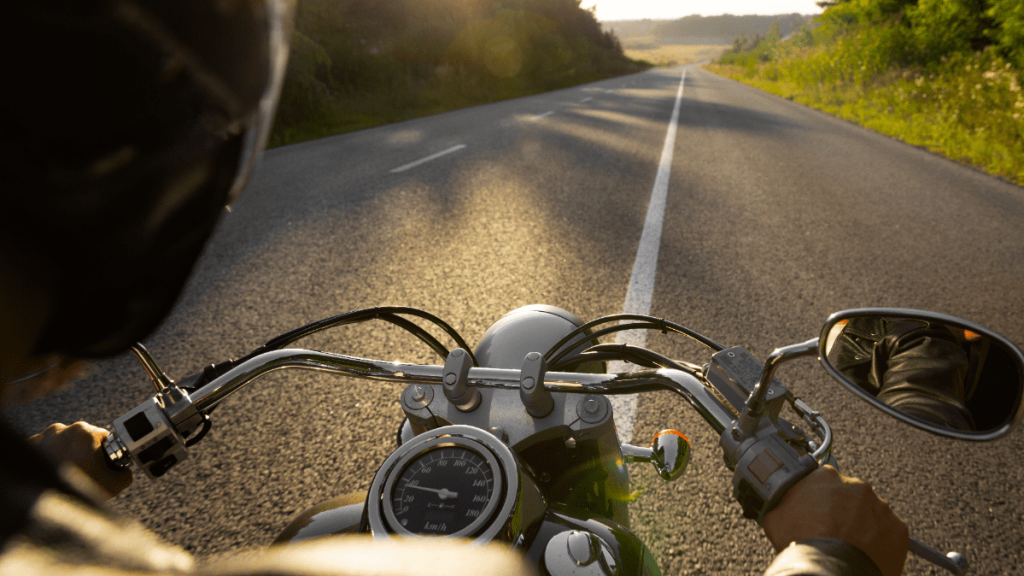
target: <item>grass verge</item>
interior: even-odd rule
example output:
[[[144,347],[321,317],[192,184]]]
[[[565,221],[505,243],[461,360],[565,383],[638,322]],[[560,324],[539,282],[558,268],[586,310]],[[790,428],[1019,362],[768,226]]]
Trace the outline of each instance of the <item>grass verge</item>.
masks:
[[[1019,71],[991,51],[954,55],[925,67],[892,69],[858,77],[858,67],[867,67],[866,63],[846,62],[844,46],[800,47],[766,62],[756,58],[736,59],[730,64],[710,64],[707,69],[766,91],[815,108],[978,168],[1021,185],[1024,181],[1024,94]]]

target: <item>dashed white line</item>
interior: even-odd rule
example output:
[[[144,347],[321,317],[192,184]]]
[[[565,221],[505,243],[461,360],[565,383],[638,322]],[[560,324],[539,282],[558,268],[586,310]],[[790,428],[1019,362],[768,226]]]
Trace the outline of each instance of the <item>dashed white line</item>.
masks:
[[[583,99],[579,102],[584,103],[590,101],[594,98],[591,97],[587,97]]]
[[[680,107],[685,81],[684,69],[679,86],[646,216],[623,308],[625,314],[649,314],[652,300],[665,209]],[[615,423],[620,442],[627,444],[631,439],[636,417],[637,395],[611,396]],[[646,330],[632,330],[618,333],[616,343],[644,347],[646,340]],[[623,372],[630,369],[624,362],[611,362],[610,372]]]
[[[389,171],[392,173],[399,173],[405,171],[436,159],[464,148],[467,146],[463,144],[460,144],[418,160],[391,170]]]
[[[548,111],[548,112],[535,116],[529,119],[529,121],[533,122],[549,116],[555,113],[553,112],[555,111]]]

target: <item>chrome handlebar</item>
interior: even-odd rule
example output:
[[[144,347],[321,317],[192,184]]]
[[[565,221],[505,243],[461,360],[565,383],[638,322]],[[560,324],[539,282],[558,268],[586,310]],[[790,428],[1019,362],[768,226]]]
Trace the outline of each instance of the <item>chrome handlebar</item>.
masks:
[[[286,349],[264,353],[241,364],[189,394],[193,405],[201,412],[207,412],[247,384],[266,374],[277,370],[293,368],[328,372],[360,378],[386,381],[404,384],[427,384],[442,385],[443,366],[396,363],[301,349]],[[723,406],[700,380],[686,372],[669,369],[657,369],[618,374],[603,374],[547,372],[545,376],[545,387],[552,392],[611,395],[628,394],[660,390],[672,390],[692,405],[718,434],[735,419],[730,411]],[[470,385],[483,388],[518,389],[520,385],[520,369],[470,368],[467,381]]]
[[[288,349],[269,351],[251,358],[188,394],[172,384],[142,348],[147,373],[156,381],[167,383],[156,396],[146,401],[147,410],[134,409],[116,420],[106,446],[108,461],[122,467],[133,461],[149,474],[148,466],[133,456],[159,441],[183,447],[184,440],[200,423],[199,416],[209,412],[246,385],[271,372],[284,369],[300,369],[322,371],[346,376],[405,384],[442,384],[443,366],[410,364],[369,359],[304,349]],[[736,420],[738,412],[717,395],[711,385],[687,372],[671,369],[646,369],[628,373],[606,374],[546,372],[543,385],[551,392],[586,394],[616,395],[668,390],[676,393],[695,409],[716,433],[720,434]],[[468,384],[480,388],[516,389],[520,388],[520,370],[472,367],[468,374]],[[809,413],[801,413],[824,440],[814,455],[819,462],[827,459],[831,451],[831,434],[825,421],[800,402]],[[155,433],[137,436],[124,424],[142,411],[149,412]],[[167,429],[161,433],[160,423],[153,413],[162,408]],[[179,450],[178,461],[188,453]]]
[[[265,352],[245,361],[189,393],[174,384],[159,368],[145,349],[139,346],[136,356],[143,360],[147,372],[157,385],[157,394],[115,420],[104,446],[108,464],[115,468],[122,468],[134,463],[151,478],[159,477],[172,466],[187,458],[186,440],[203,422],[205,415],[243,387],[266,374],[283,369],[300,369],[322,371],[346,376],[405,384],[425,384],[442,385],[444,366],[397,363],[302,349],[288,349]],[[660,369],[618,374],[546,372],[543,385],[550,392],[611,395],[670,390],[683,397],[719,435],[735,419],[735,412],[726,407],[701,380],[689,373],[671,369]],[[469,368],[467,384],[474,387],[518,390],[520,386],[520,369]]]

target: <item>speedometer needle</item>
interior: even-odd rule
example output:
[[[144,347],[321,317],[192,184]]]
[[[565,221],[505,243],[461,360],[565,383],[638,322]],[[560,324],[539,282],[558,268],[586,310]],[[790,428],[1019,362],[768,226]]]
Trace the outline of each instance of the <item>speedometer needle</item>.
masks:
[[[450,498],[456,498],[459,493],[450,491],[445,488],[440,489],[436,489],[424,487],[417,485],[410,485],[405,488],[410,488],[437,493],[442,500]]]

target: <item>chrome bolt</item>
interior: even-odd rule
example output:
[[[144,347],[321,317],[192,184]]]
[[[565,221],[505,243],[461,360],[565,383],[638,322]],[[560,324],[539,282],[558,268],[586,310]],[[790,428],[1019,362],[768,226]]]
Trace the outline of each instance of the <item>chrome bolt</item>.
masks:
[[[599,412],[600,408],[600,404],[595,398],[591,398],[586,400],[583,407],[585,411],[589,414],[595,414]]]
[[[427,396],[422,386],[416,385],[411,395],[413,400],[418,402],[423,400]]]

